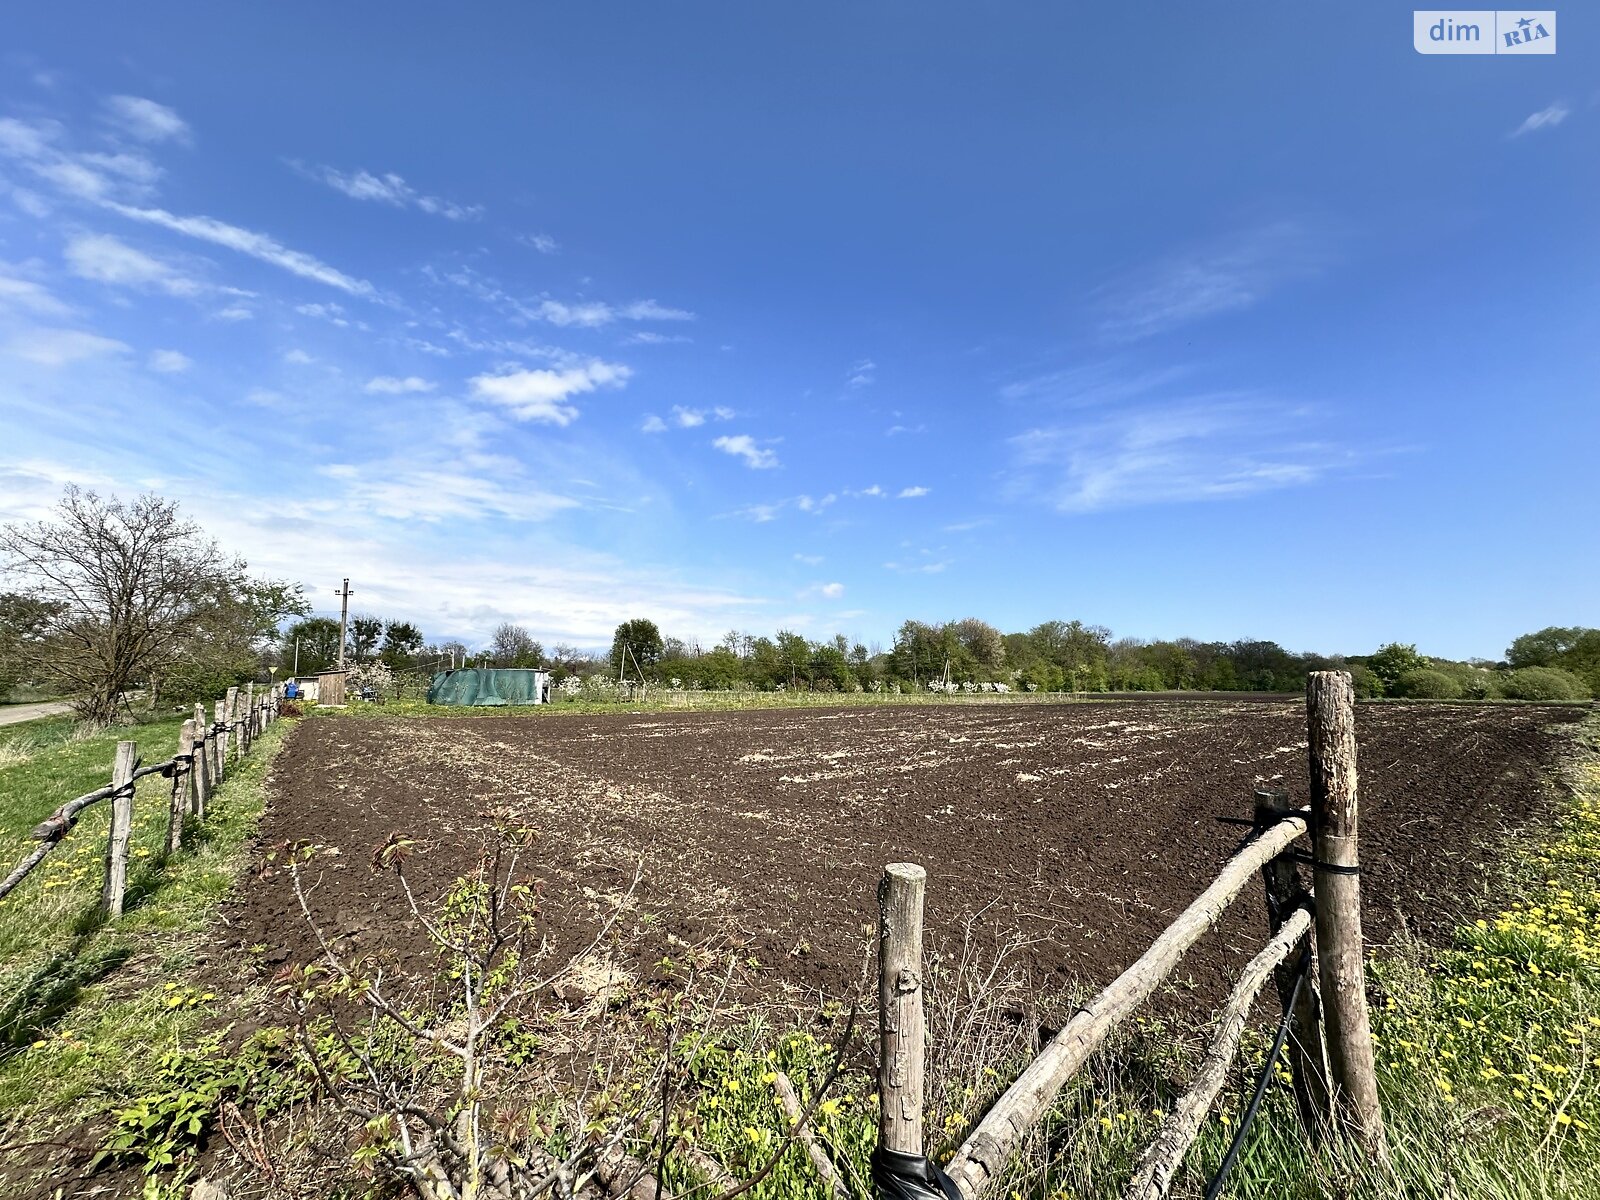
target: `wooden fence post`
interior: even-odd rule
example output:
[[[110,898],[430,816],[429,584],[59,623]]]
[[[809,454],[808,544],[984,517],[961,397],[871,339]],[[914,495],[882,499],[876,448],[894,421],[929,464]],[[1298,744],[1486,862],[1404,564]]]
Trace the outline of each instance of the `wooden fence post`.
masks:
[[[213,773],[213,789],[221,784],[226,774],[226,750],[228,741],[226,701],[220,699],[214,702],[213,763],[215,769]]]
[[[227,689],[225,697],[225,712],[224,719],[229,727],[223,734],[223,746],[225,756],[231,743],[236,764],[241,754],[240,731],[236,725],[238,717],[239,688],[234,686]]]
[[[923,915],[926,873],[920,865],[899,863],[887,865],[879,886],[880,922],[880,1091],[879,1143],[885,1150],[921,1156],[924,1152],[923,1111],[925,1021],[922,986]]]
[[[194,719],[198,743],[191,796],[191,810],[197,818],[203,818],[207,801],[212,784],[213,773],[211,767],[212,740],[209,734],[203,702],[195,702]]]
[[[1322,671],[1309,674],[1307,696],[1317,948],[1334,1110],[1338,1123],[1370,1154],[1386,1166],[1390,1160],[1377,1088],[1370,1020],[1365,989],[1359,877],[1357,758],[1354,694],[1351,676],[1346,672]]]
[[[190,719],[183,722],[180,731],[169,803],[167,845],[168,854],[174,854],[181,850],[189,787],[189,778],[194,772],[194,747],[195,743],[194,722]]]
[[[240,716],[243,753],[249,754],[256,732],[255,722],[258,715],[256,707],[253,681],[248,681],[243,699],[243,706]]]
[[[119,917],[123,912],[126,889],[128,849],[131,832],[133,797],[132,783],[137,759],[137,743],[133,741],[119,741],[117,748],[111,784],[116,790],[111,798],[111,820],[105,859],[105,875],[103,891],[103,909],[108,917]]]
[[[1320,1008],[1315,979],[1313,975],[1304,982],[1294,1003],[1287,1047],[1297,1108],[1308,1137],[1314,1142],[1320,1139],[1332,1119]],[[1292,859],[1287,852],[1267,862],[1262,870],[1271,933],[1276,936],[1288,918],[1303,905],[1308,896]],[[1258,787],[1254,793],[1254,818],[1258,828],[1268,827],[1291,813],[1286,792]],[[1296,964],[1286,960],[1273,973],[1282,1011],[1287,1011],[1295,994]],[[1312,939],[1307,937],[1303,953],[1310,953]]]

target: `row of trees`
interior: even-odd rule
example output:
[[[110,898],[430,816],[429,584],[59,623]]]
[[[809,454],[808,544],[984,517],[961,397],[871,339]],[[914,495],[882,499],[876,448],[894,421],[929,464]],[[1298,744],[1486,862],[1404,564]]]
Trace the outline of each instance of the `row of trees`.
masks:
[[[547,649],[524,627],[503,623],[476,653],[460,642],[427,643],[415,623],[360,614],[347,623],[345,662],[427,673],[451,665],[550,668],[557,680],[603,674],[686,688],[837,691],[948,688],[995,684],[1027,691],[1298,691],[1310,670],[1348,668],[1362,696],[1573,699],[1600,693],[1600,629],[1555,626],[1516,638],[1502,662],[1455,662],[1424,657],[1415,646],[1392,643],[1367,656],[1334,657],[1290,652],[1272,641],[1120,640],[1104,627],[1057,619],[1009,634],[975,617],[938,624],[906,620],[888,649],[838,636],[819,642],[787,629],[768,637],[732,630],[712,647],[663,635],[654,621],[641,618],[619,624],[605,658],[562,643]],[[0,554],[17,589],[0,593],[0,699],[19,682],[36,682],[75,698],[84,716],[106,722],[137,693],[149,707],[207,697],[270,669],[307,674],[335,665],[340,656],[340,622],[312,615],[298,585],[251,575],[243,561],[225,554],[167,500],[145,495],[128,504],[69,486],[52,519],[0,529]]]

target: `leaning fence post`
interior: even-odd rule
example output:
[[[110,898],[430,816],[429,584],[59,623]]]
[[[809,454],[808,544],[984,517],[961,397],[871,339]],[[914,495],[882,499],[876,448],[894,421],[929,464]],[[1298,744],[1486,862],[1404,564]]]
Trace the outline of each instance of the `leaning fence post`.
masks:
[[[249,754],[257,731],[255,725],[257,715],[253,681],[248,681],[243,699],[243,708],[240,715],[243,752]]]
[[[105,875],[103,891],[103,908],[108,917],[119,917],[123,911],[126,888],[128,849],[131,832],[133,797],[133,778],[137,762],[137,743],[133,741],[119,741],[117,748],[111,784],[115,790],[111,798],[111,819],[105,861]]]
[[[923,1155],[923,1111],[925,1023],[922,988],[923,915],[926,873],[920,865],[897,862],[886,867],[879,888],[880,920],[879,960],[880,970],[880,1093],[879,1145],[890,1152]]]
[[[1308,978],[1296,993],[1296,964],[1286,960],[1275,969],[1275,983],[1282,1010],[1287,1011],[1294,998],[1288,1052],[1298,1113],[1308,1136],[1314,1141],[1320,1138],[1332,1120],[1321,1016],[1315,978]],[[1302,906],[1308,897],[1297,869],[1287,851],[1265,864],[1262,869],[1271,934],[1276,935],[1286,920]],[[1264,828],[1291,813],[1286,792],[1260,787],[1254,791],[1254,818],[1257,829]],[[1307,938],[1302,953],[1310,954],[1313,938]]]
[[[1344,672],[1322,671],[1309,674],[1307,696],[1317,947],[1335,1116],[1342,1127],[1382,1164],[1388,1165],[1388,1148],[1377,1088],[1370,1020],[1365,987],[1359,880],[1357,763],[1354,694],[1351,676]]]

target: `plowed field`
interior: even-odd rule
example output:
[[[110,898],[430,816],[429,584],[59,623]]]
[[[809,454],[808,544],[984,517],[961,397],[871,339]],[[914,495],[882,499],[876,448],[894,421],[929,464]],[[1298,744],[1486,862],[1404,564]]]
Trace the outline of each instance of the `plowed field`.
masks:
[[[402,966],[426,948],[402,917],[394,878],[367,870],[371,848],[398,830],[426,845],[411,869],[423,894],[436,893],[475,862],[491,807],[511,807],[540,832],[528,863],[543,882],[549,931],[558,948],[580,948],[639,867],[643,874],[629,914],[637,970],[672,950],[672,938],[732,937],[760,962],[775,991],[845,996],[864,978],[881,866],[906,859],[927,866],[930,944],[952,947],[969,917],[985,938],[1024,934],[1042,984],[1068,977],[1101,984],[1121,969],[1208,883],[1243,832],[1215,818],[1249,815],[1252,786],[1271,780],[1306,798],[1304,710],[1301,702],[1126,702],[452,719],[321,718],[304,722],[276,765],[262,844],[303,838],[341,849],[340,857],[321,860],[315,908],[348,950],[380,950]],[[1363,878],[1369,941],[1408,931],[1434,941],[1493,905],[1480,865],[1541,810],[1562,727],[1583,715],[1574,709],[1414,705],[1364,707],[1359,712]],[[230,917],[233,938],[265,965],[311,958],[315,951],[285,878],[271,875],[248,885]],[[1217,932],[1194,950],[1181,973],[1208,994],[1261,938],[1265,915],[1252,888]]]

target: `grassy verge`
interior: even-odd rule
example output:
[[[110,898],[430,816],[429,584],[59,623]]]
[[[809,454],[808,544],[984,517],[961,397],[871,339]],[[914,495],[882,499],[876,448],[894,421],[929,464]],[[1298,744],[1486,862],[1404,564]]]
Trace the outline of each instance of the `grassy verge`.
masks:
[[[205,824],[190,829],[184,851],[170,861],[163,859],[169,781],[154,775],[141,781],[135,800],[127,912],[116,923],[103,922],[97,911],[109,811],[106,805],[92,807],[64,842],[0,907],[0,1108],[9,1131],[69,1128],[102,1119],[132,1097],[163,1052],[186,1043],[202,1024],[216,1024],[220,1011],[245,1001],[186,982],[203,963],[206,940],[219,902],[234,885],[263,805],[262,776],[291,724],[280,721],[257,740],[250,759],[235,767],[210,807]],[[83,736],[67,721],[49,721],[0,731],[0,859],[7,866],[32,847],[26,832],[61,802],[105,784],[118,738],[136,737],[147,761],[168,756],[175,747],[179,722],[171,721]]]

